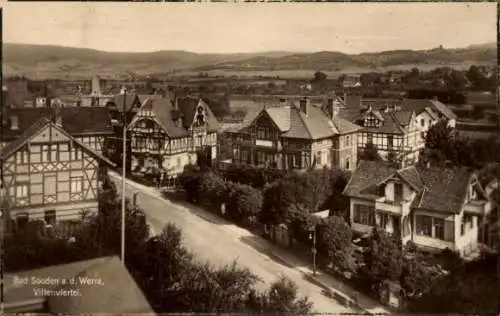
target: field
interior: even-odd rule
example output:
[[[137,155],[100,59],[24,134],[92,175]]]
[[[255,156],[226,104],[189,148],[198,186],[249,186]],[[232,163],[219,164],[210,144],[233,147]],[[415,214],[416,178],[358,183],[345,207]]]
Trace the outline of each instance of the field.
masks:
[[[170,77],[187,76],[197,76],[200,72],[211,76],[238,77],[270,76],[284,78],[311,78],[315,71],[323,71],[331,78],[335,78],[342,74],[355,74],[393,70],[407,70],[416,67],[423,71],[446,66],[461,69],[468,68],[472,64],[493,66],[496,62],[497,53],[495,44],[486,44],[482,46],[459,49],[438,49],[422,51],[403,50],[351,55],[338,52],[319,52],[305,53],[283,52],[269,52],[242,54],[201,54],[184,51],[162,51],[146,53],[115,53],[86,49],[55,46],[45,46],[3,43],[3,67],[4,75],[23,75],[35,79],[54,78],[67,79],[89,78],[95,75],[106,77],[127,76],[132,74],[143,75],[166,75]]]

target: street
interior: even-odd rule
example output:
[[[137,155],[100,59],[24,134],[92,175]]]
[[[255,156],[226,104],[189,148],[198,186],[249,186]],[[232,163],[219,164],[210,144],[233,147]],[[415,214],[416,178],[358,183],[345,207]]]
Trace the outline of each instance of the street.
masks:
[[[264,290],[281,275],[285,276],[294,281],[298,286],[300,295],[308,296],[314,305],[313,309],[315,313],[350,313],[354,312],[322,294],[322,288],[306,280],[301,272],[292,265],[288,265],[275,257],[269,250],[276,247],[266,240],[248,231],[222,219],[193,205],[180,202],[172,202],[164,198],[154,189],[138,184],[127,179],[126,196],[131,199],[135,191],[139,192],[137,201],[139,206],[145,211],[153,233],[160,233],[163,227],[169,222],[174,224],[182,230],[183,244],[201,261],[208,261],[214,265],[231,264],[235,259],[239,265],[248,268],[262,280],[257,285],[257,290]],[[121,178],[117,173],[109,171],[110,177],[116,183],[119,194],[121,192]]]

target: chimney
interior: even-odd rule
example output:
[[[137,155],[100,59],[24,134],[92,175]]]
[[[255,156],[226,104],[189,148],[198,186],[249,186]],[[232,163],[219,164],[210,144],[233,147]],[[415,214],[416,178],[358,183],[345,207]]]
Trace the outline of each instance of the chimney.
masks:
[[[300,111],[304,113],[307,117],[308,114],[309,106],[309,100],[306,98],[304,98],[299,101],[300,107]]]
[[[10,119],[11,126],[11,130],[18,130],[19,128],[18,121],[18,117],[16,116],[11,116]]]
[[[328,99],[328,108],[331,114],[331,118],[332,120],[336,118],[338,114],[339,110],[338,106],[337,106],[332,98]]]
[[[62,118],[60,114],[58,113],[56,113],[55,117],[54,121],[55,119],[55,124],[59,126],[62,126]]]

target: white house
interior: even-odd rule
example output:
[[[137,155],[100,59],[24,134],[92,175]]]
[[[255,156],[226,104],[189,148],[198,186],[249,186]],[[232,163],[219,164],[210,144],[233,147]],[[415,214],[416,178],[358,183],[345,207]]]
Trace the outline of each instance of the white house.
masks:
[[[360,233],[369,233],[375,225],[401,239],[403,245],[411,240],[418,246],[428,249],[443,250],[447,248],[457,251],[463,256],[473,252],[484,239],[486,219],[492,208],[492,202],[480,184],[475,174],[467,169],[451,168],[421,167],[412,166],[398,170],[384,162],[374,161],[361,161],[344,190],[344,194],[350,198],[350,221],[353,229]]]

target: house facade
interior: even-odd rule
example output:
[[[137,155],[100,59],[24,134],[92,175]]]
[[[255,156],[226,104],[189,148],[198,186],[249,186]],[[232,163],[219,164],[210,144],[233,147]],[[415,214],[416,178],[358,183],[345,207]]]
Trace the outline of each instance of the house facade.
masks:
[[[312,106],[307,98],[303,98],[296,102],[292,101],[276,106],[263,106],[254,110],[250,110],[241,125],[235,129],[226,131],[226,136],[231,139],[233,156],[231,161],[241,163],[246,163],[258,166],[270,166],[280,169],[291,169],[300,170],[336,166],[351,170],[355,168],[357,161],[357,146],[356,148],[358,126],[338,117],[339,104],[333,99],[328,99],[323,106]]]
[[[165,177],[174,178],[183,171],[186,165],[196,163],[202,152],[209,165],[217,156],[217,133],[219,129],[219,124],[206,102],[201,99],[160,97],[151,97],[146,99],[128,126],[128,130],[131,138],[131,170],[143,173],[152,168],[157,168]]]
[[[486,238],[486,220],[492,209],[492,202],[478,181],[476,175],[469,170],[454,168],[417,167],[413,166],[397,169],[384,162],[370,161],[361,161],[343,192],[350,200],[350,221],[353,229],[360,233],[368,233],[375,227],[379,227],[402,241],[403,245],[410,241],[423,248],[433,250],[443,250],[447,248],[459,252],[463,257],[475,251]]]
[[[376,148],[381,157],[387,159],[391,153],[403,166],[411,165],[417,162],[420,150],[425,146],[425,142],[422,140],[415,113],[412,111],[400,111],[392,109],[377,110],[370,107],[362,112],[352,121],[363,127],[359,134],[357,145],[359,151],[364,151],[368,144],[373,144]]]
[[[6,189],[9,202],[8,213],[9,218],[14,222],[16,228],[24,228],[29,220],[38,219],[44,220],[48,224],[53,225],[57,222],[68,223],[81,220],[83,213],[96,213],[98,209],[98,196],[100,188],[100,183],[108,165],[114,165],[98,152],[88,147],[65,130],[57,121],[42,117],[33,124],[25,129],[22,134],[2,148],[1,152],[2,168],[2,185]]]

